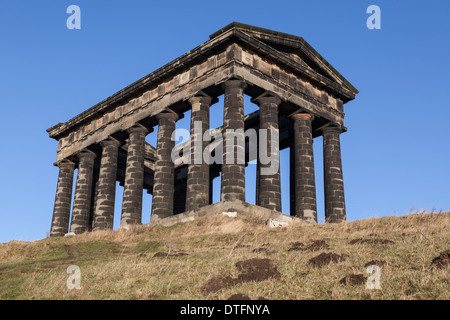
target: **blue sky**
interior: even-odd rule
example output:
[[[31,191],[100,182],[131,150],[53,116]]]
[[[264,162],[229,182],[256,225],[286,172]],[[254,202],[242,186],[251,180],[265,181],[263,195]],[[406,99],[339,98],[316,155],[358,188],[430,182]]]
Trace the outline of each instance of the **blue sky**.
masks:
[[[104,1],[96,0],[22,1],[2,0],[0,4],[0,97],[1,123],[0,192],[0,241],[43,239],[50,227],[58,170],[52,165],[56,157],[57,142],[48,137],[46,129],[59,122],[64,122],[131,83],[208,40],[208,36],[233,21],[244,23],[301,36],[309,43],[360,91],[355,100],[345,105],[347,133],[341,137],[345,189],[348,220],[406,214],[413,210],[450,210],[449,129],[450,105],[449,99],[450,47],[450,2],[444,0],[422,1],[347,0],[343,1],[171,1]],[[319,220],[323,220],[322,141],[319,137],[314,143],[316,166],[316,182]],[[66,8],[73,3],[81,8],[81,30],[68,30]],[[366,8],[373,3],[381,8],[381,30],[368,30]],[[144,222],[149,221],[151,197],[147,195],[144,199]],[[286,178],[283,180],[283,211],[288,209],[287,198],[289,191]],[[116,226],[120,213],[121,191],[118,187],[116,214]],[[282,170],[286,170],[288,154],[282,152]],[[249,167],[248,184],[252,183],[253,168]],[[214,114],[220,114],[220,106],[214,106]],[[247,103],[246,113],[255,107]],[[148,141],[155,139],[149,134]],[[255,195],[249,192],[249,199]]]

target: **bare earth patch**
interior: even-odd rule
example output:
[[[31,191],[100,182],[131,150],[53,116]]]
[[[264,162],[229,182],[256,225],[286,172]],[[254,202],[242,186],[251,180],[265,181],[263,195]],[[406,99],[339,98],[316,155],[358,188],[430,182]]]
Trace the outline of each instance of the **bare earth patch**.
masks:
[[[440,255],[432,260],[431,267],[434,268],[442,269],[449,266],[450,264],[450,250],[448,250],[441,252]]]
[[[323,240],[316,240],[310,245],[305,249],[312,251],[317,251],[322,250],[329,249],[329,245]]]
[[[251,298],[246,295],[242,294],[243,293],[238,293],[236,294],[235,294],[229,297],[227,300],[251,300]]]
[[[228,276],[224,277],[216,277],[212,278],[203,286],[201,290],[206,293],[210,293],[220,291],[221,289],[236,285],[243,282],[254,281],[258,282],[273,278],[277,279],[281,277],[280,273],[278,271],[276,266],[272,264],[272,260],[268,259],[262,259],[254,258],[249,260],[241,261],[237,262],[235,266],[241,272],[237,278],[232,278]]]
[[[317,240],[312,242],[309,246],[305,247],[303,243],[299,242],[295,242],[291,243],[291,248],[289,248],[288,252],[293,251],[304,251],[308,250],[313,252],[316,251],[329,249],[329,245],[323,240]]]
[[[340,284],[346,284],[357,285],[364,284],[366,280],[366,279],[363,274],[352,274],[346,276],[339,281]]]
[[[342,254],[344,255],[339,255],[331,252],[329,253],[322,253],[319,255],[310,259],[308,262],[309,265],[316,268],[320,268],[331,263],[332,262],[336,263],[338,262],[345,261],[348,256],[349,255]]]

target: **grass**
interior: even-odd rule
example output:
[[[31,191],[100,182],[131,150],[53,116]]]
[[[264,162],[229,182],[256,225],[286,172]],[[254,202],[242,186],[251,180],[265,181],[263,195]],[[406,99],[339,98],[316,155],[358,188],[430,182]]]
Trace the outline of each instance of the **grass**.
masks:
[[[0,245],[0,299],[226,299],[234,294],[241,293],[255,299],[263,297],[267,299],[450,299],[449,267],[431,270],[430,263],[440,252],[450,249],[449,223],[450,213],[422,213],[396,217],[375,218],[345,223],[307,226],[300,224],[292,225],[287,228],[269,229],[263,221],[217,216],[168,227],[143,225],[127,230],[93,232],[73,237],[49,238],[32,242],[14,241]],[[237,278],[239,274],[235,263],[252,258],[270,259],[281,274],[280,278],[238,283],[214,292],[204,292],[203,287],[208,280],[219,277]],[[372,260],[382,260],[386,262],[381,268],[381,290],[368,290],[365,284],[339,284],[342,278],[351,274],[363,274],[366,278],[370,276],[363,265]],[[321,268],[315,268],[308,264],[309,259],[328,252],[348,256],[344,261],[328,264]],[[69,290],[66,285],[69,275],[66,271],[70,265],[78,265],[81,271],[81,290]],[[329,247],[317,251],[303,250],[289,250],[294,242],[302,242],[306,248],[315,240],[325,240]],[[156,252],[167,252],[170,256],[154,257]],[[349,243],[356,239],[365,239],[354,244]],[[258,248],[267,248],[263,251],[253,252]],[[379,240],[391,240],[383,245]]]

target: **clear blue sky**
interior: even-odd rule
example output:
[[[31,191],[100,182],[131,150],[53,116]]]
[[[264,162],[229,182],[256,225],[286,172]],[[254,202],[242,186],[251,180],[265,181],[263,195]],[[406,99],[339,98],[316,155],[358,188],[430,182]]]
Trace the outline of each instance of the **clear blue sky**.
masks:
[[[301,36],[309,43],[360,91],[355,100],[345,105],[347,133],[342,135],[342,155],[348,220],[406,214],[413,210],[450,210],[450,171],[449,167],[450,69],[450,2],[445,0],[421,1],[402,0],[290,1],[134,1],[66,0],[26,1],[2,0],[0,4],[0,108],[1,112],[0,203],[0,241],[43,239],[50,228],[58,171],[53,165],[56,155],[57,142],[48,137],[46,129],[59,122],[64,122],[131,83],[206,41],[209,35],[233,21],[244,23]],[[319,220],[323,220],[323,196],[321,139],[315,139],[317,197]],[[66,28],[67,8],[71,3],[81,7],[81,30],[70,30]],[[367,7],[376,3],[381,9],[381,30],[370,30],[366,27]],[[144,222],[150,219],[150,195],[144,198]],[[283,212],[287,207],[288,185],[283,179]],[[286,168],[286,153],[282,153],[282,175]],[[121,201],[117,201],[116,220],[120,213]],[[246,112],[254,107],[247,104]],[[117,197],[122,200],[119,188]]]

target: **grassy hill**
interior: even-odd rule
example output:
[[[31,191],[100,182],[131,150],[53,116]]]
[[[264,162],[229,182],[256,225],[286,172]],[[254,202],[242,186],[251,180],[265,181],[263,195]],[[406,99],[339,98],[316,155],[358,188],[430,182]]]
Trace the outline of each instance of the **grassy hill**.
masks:
[[[73,237],[50,238],[32,242],[13,241],[0,245],[0,299],[226,299],[230,298],[273,299],[450,299],[449,255],[450,239],[449,225],[450,213],[430,213],[372,219],[336,224],[306,226],[298,223],[285,228],[269,229],[263,221],[221,216],[207,218],[167,227],[143,225],[127,230],[93,232]],[[66,285],[68,277],[67,268],[71,265],[79,266],[81,273],[81,290],[69,290]],[[368,289],[366,285],[368,276],[367,266],[376,264],[380,267],[380,289]]]

